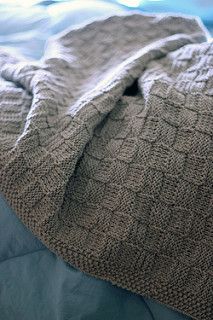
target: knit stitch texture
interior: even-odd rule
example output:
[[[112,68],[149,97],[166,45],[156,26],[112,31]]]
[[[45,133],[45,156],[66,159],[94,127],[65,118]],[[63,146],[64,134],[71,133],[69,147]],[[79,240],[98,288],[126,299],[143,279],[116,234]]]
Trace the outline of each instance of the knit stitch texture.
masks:
[[[205,40],[207,35],[199,20],[191,17],[134,14],[113,17],[64,32],[49,40],[44,56],[40,61],[26,61],[0,49],[0,184],[1,190],[20,218],[49,248],[69,263],[85,272],[137,293],[147,296],[200,320],[213,320],[213,314],[213,160],[213,45]]]

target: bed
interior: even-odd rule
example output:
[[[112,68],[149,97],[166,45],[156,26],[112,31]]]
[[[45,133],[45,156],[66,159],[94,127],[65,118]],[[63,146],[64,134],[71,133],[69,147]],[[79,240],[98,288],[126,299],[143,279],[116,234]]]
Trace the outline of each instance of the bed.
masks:
[[[112,285],[108,282],[96,279],[85,274],[70,266],[45,247],[21,222],[2,196],[0,196],[0,203],[0,318],[6,320],[20,319],[25,320],[35,320],[39,319],[46,320],[121,320],[186,320],[190,318],[152,300],[129,292]],[[42,55],[47,37],[59,32],[72,25],[81,24],[101,16],[107,16],[114,13],[125,12],[126,8],[112,4],[97,4],[93,6],[83,6],[76,4],[72,6],[68,4],[53,4],[49,6],[37,6],[26,9],[20,8],[0,7],[0,45],[8,48],[29,59],[39,59]]]

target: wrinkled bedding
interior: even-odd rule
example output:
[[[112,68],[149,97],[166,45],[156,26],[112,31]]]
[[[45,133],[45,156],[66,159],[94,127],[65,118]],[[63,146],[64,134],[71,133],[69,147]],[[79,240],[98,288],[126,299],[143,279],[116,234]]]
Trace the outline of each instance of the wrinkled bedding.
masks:
[[[25,228],[2,197],[0,199],[0,237],[2,236],[0,248],[0,281],[1,285],[0,300],[0,313],[3,319],[10,320],[14,319],[14,317],[22,319],[51,319],[96,320],[120,319],[169,320],[181,320],[190,318],[161,305],[153,301],[118,288],[106,282],[92,278],[71,267],[51,252]],[[33,53],[35,58],[39,57],[43,47],[43,42],[40,47],[41,51],[37,53],[29,47],[29,57]],[[8,41],[2,40],[10,46],[10,43],[14,43],[13,37],[8,36]],[[30,35],[30,43],[34,37]],[[24,51],[28,50],[25,46]],[[36,48],[39,48],[36,43]]]
[[[5,320],[21,319],[26,320],[50,320],[121,320],[186,320],[190,318],[150,299],[136,295],[105,282],[88,276],[67,264],[44,246],[23,224],[17,217],[2,195],[0,195],[0,284],[1,288],[0,297],[0,310],[1,318]],[[0,8],[0,44],[13,50],[27,57],[36,59],[42,56],[45,40],[49,35],[60,31],[71,24],[77,24],[100,15],[123,12],[121,8],[115,6],[107,5],[97,8],[83,9],[79,7],[69,10],[59,5],[54,5],[49,12],[44,8],[35,7],[27,10],[15,8],[12,12],[10,8]]]
[[[0,319],[9,320],[19,319],[25,320],[106,320],[188,320],[189,318],[175,311],[152,300],[136,295],[112,285],[108,282],[99,280],[84,274],[66,263],[45,247],[21,222],[6,202],[4,198],[0,196],[0,298]]]
[[[46,6],[20,7],[0,6],[0,46],[8,47],[12,51],[13,49],[17,53],[31,59],[38,59],[42,57],[44,51],[46,40],[52,35],[60,32],[69,27],[82,24],[97,18],[106,17],[110,15],[125,12],[125,9],[113,4],[103,2],[95,1],[91,4],[90,2],[72,1],[73,2],[58,3]]]

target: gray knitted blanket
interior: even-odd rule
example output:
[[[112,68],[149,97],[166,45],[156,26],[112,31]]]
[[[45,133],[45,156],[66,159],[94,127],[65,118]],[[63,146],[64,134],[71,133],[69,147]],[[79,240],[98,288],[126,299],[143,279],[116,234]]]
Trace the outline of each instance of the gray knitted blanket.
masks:
[[[137,293],[147,296],[200,320],[213,320],[213,151],[213,45],[206,41],[207,34],[199,21],[193,18],[175,16],[134,14],[95,22],[74,30],[69,30],[53,38],[48,42],[44,57],[39,62],[27,61],[0,50],[0,188],[20,218],[49,248],[68,262],[85,272]]]

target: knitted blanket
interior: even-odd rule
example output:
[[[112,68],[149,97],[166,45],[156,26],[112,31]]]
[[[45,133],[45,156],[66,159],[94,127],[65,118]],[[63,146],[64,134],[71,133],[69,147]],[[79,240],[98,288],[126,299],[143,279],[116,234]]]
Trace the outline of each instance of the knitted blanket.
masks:
[[[7,52],[0,50],[0,188],[20,218],[49,248],[68,262],[85,272],[137,293],[153,298],[196,319],[208,320],[213,319],[213,187],[213,45],[206,41],[207,34],[198,19],[177,16],[132,14],[132,15],[111,17],[58,35],[49,41],[43,58],[39,62],[27,61]]]

